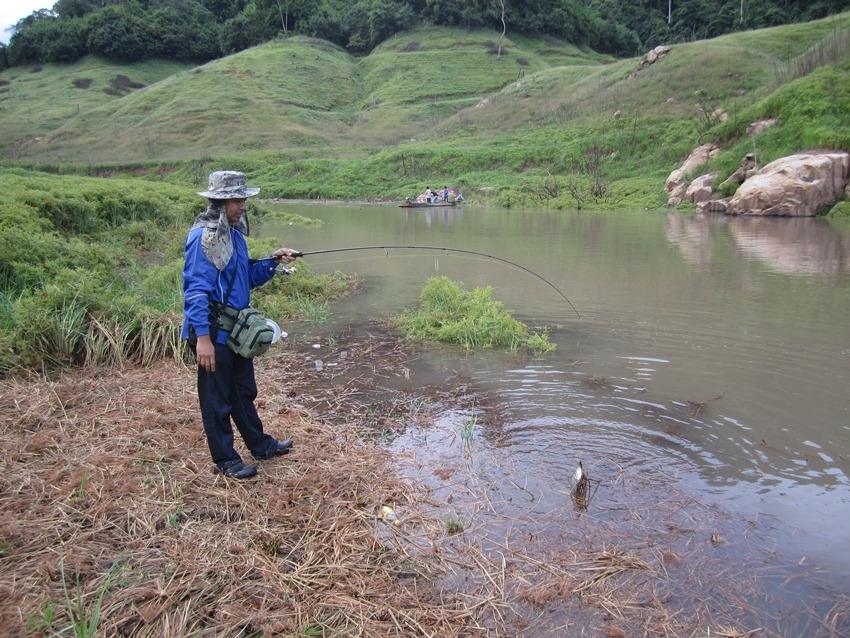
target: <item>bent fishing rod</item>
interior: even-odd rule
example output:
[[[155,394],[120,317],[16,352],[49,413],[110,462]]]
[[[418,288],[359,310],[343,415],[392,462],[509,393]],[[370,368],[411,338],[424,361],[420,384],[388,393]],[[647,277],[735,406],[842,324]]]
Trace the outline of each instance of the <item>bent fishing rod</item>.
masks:
[[[294,252],[293,256],[298,257],[331,253],[370,250],[384,250],[388,256],[388,250],[407,249],[418,249],[460,253],[483,257],[502,262],[519,269],[537,278],[551,288],[567,303],[580,319],[581,315],[573,304],[560,289],[539,274],[520,264],[498,256],[465,249],[436,246],[416,245],[382,245],[378,246],[366,246],[350,247]]]

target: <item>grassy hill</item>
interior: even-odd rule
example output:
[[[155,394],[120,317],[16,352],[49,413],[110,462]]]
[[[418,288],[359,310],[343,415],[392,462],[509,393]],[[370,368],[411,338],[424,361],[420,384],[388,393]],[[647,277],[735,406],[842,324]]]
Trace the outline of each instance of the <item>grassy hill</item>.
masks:
[[[552,39],[543,44],[522,37],[527,48],[507,38],[501,58],[495,54],[497,37],[492,33],[443,28],[418,30],[389,39],[367,56],[360,59],[325,41],[302,37],[277,40],[172,76],[120,99],[85,104],[69,118],[47,120],[38,126],[43,138],[27,144],[16,156],[51,161],[119,162],[185,158],[231,151],[312,146],[380,145],[423,134],[447,117],[515,80],[519,75],[547,68],[555,61],[571,60],[584,63],[605,58]],[[7,98],[10,107],[20,110],[42,99],[49,83],[54,100],[66,102],[74,90],[59,80],[67,68],[48,64],[51,81],[25,94],[23,85]],[[8,136],[2,149],[8,153],[15,136]]]
[[[446,28],[423,28],[392,37],[360,59],[327,42],[303,37],[277,40],[192,69],[184,69],[142,89],[85,106],[68,118],[41,117],[31,125],[41,138],[23,145],[5,137],[0,150],[23,161],[140,164],[167,169],[134,168],[173,181],[198,183],[210,169],[227,165],[248,171],[270,195],[294,197],[396,197],[420,191],[425,182],[453,183],[475,197],[495,199],[500,203],[554,206],[662,206],[664,178],[696,144],[718,139],[727,150],[715,163],[720,170],[729,172],[745,153],[755,148],[764,161],[805,147],[849,147],[850,56],[846,50],[803,73],[788,74],[798,56],[815,58],[824,41],[850,28],[850,12],[820,21],[728,35],[711,40],[678,45],[662,60],[635,73],[640,59],[615,60],[550,38],[506,37],[502,54],[497,56],[497,33]],[[754,140],[744,137],[745,127],[757,117],[779,116],[782,123]],[[21,83],[16,94],[21,104],[38,102],[42,88]],[[59,78],[69,67],[45,68]],[[9,96],[2,105],[24,112]],[[710,114],[719,109],[728,115],[727,123]],[[21,75],[22,69],[11,69],[5,75]]]
[[[88,56],[73,64],[65,65],[54,64],[16,67],[0,72],[0,154],[9,159],[28,155],[27,147],[41,137],[101,106],[122,102],[122,98],[146,85],[154,84],[186,68],[184,64],[161,61],[150,61],[133,64],[118,64]]]

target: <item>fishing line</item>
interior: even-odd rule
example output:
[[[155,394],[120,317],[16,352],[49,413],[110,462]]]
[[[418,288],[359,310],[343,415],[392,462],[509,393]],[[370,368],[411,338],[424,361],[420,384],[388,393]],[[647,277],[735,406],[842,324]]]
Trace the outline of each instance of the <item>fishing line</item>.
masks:
[[[426,250],[433,250],[466,254],[483,257],[508,264],[537,278],[555,291],[571,308],[580,320],[581,315],[573,304],[560,289],[539,274],[522,265],[504,258],[493,255],[470,250],[436,246],[416,245],[377,245],[373,246],[348,247],[295,252],[296,257],[342,252],[369,250],[383,250],[386,256],[389,257],[389,250],[403,249]]]

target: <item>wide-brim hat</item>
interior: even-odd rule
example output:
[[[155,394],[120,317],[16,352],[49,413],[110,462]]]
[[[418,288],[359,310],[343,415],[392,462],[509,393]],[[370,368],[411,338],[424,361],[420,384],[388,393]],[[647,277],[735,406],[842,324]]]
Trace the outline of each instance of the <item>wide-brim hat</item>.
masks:
[[[209,199],[217,199],[221,200],[234,199],[241,199],[251,197],[259,193],[260,189],[256,187],[248,187],[245,173],[234,171],[216,171],[209,174],[208,191],[199,192],[196,194]]]

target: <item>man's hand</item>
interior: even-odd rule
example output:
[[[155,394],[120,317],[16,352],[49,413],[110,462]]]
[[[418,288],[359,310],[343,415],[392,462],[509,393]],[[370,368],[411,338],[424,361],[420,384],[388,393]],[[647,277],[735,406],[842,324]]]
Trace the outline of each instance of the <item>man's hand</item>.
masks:
[[[285,264],[290,263],[303,254],[300,251],[289,248],[280,248],[273,253],[272,254],[272,258]]]
[[[196,357],[199,365],[206,371],[211,373],[215,371],[215,348],[208,334],[197,337],[196,353]]]

